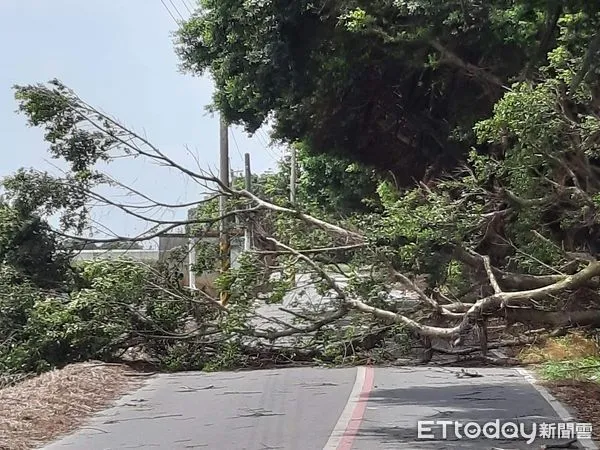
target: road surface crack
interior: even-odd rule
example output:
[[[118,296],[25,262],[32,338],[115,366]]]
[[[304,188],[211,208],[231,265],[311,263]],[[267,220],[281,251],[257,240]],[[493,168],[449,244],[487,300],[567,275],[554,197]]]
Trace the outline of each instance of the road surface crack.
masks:
[[[169,415],[163,415],[144,417],[125,418],[123,419],[114,419],[103,422],[105,424],[114,424],[127,421],[142,420],[150,420],[166,418],[175,417],[180,417],[183,415],[181,414],[171,414]]]
[[[262,409],[250,409],[246,410],[251,412],[248,414],[241,414],[235,417],[238,418],[257,417],[261,417],[278,416],[285,415],[282,413],[273,413],[275,412],[265,410],[261,408]]]
[[[209,385],[207,386],[198,388],[194,388],[187,386],[182,386],[182,388],[175,392],[182,393],[197,392],[197,391],[213,389],[222,389],[222,387],[216,387],[213,385]]]
[[[262,394],[262,392],[260,391],[226,391],[219,395],[236,395],[241,394],[245,395],[250,394]]]

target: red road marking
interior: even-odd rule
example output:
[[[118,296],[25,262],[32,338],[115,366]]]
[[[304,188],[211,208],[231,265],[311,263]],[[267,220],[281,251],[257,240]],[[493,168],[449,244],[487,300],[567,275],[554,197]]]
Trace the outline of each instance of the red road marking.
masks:
[[[359,400],[354,409],[350,420],[342,438],[336,450],[351,450],[355,438],[358,432],[366,410],[368,399],[372,390],[374,382],[374,368],[368,365],[365,369],[365,379],[359,396]]]

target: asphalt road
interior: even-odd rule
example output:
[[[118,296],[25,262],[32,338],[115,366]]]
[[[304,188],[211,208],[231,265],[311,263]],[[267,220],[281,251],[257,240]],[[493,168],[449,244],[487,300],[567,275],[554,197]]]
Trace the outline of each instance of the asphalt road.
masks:
[[[432,426],[432,432],[423,427],[422,432],[433,436],[418,436],[417,420],[440,420],[485,423],[499,419],[501,426],[509,422],[526,424],[525,431],[530,433],[532,424],[562,422],[556,410],[521,373],[513,369],[476,369],[480,377],[459,377],[460,369],[435,367],[363,368],[337,369],[301,368],[245,372],[165,374],[150,379],[144,387],[120,400],[116,406],[95,416],[80,430],[44,448],[48,450],[175,449],[320,450],[434,449],[515,449],[540,448],[540,444],[565,441],[565,439],[539,440],[528,444],[524,436],[516,440],[479,438],[459,438],[454,434],[455,424],[447,425],[446,440],[442,435],[442,425]],[[467,430],[477,433],[473,426]]]

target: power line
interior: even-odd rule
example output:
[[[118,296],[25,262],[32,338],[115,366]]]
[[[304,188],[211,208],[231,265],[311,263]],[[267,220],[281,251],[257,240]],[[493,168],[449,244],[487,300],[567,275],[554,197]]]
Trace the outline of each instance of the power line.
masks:
[[[181,0],[181,1],[191,16],[193,14],[191,9],[188,5],[188,4],[186,0]]]
[[[164,1],[165,0],[160,0],[162,4],[169,14],[175,23],[179,26],[179,23],[173,14]]]
[[[261,146],[264,148],[265,152],[274,163],[278,163],[278,158],[274,156],[267,142],[264,140],[259,132],[257,132],[261,130],[257,130],[253,137],[255,137]]]
[[[233,137],[234,143],[236,147],[238,153],[242,161],[244,161],[244,157],[243,157],[237,142],[237,140],[235,136],[235,133],[233,128],[230,128],[232,137]]]
[[[256,135],[260,138],[261,142],[262,145],[266,147],[269,145],[268,140],[268,138],[262,129],[258,129]]]
[[[179,10],[173,1],[174,0],[169,0],[170,3],[173,7],[183,22],[185,20],[183,16],[180,12]]]
[[[272,141],[270,137],[266,132],[259,128],[258,132],[264,141],[264,145],[267,150],[272,156],[276,163],[280,162],[280,158],[273,149],[272,146],[273,141]]]
[[[273,161],[277,163],[279,159],[275,156],[270,148],[270,146],[268,142],[268,140],[265,136],[267,135],[261,130],[263,129],[258,129],[255,134],[255,135],[259,142],[264,148],[265,150],[269,155],[269,156]]]

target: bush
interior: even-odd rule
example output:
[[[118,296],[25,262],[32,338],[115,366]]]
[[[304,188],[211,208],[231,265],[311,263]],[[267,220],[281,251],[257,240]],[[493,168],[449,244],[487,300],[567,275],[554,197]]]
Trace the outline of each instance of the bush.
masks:
[[[0,371],[5,373],[22,372],[39,372],[69,363],[91,359],[107,359],[134,337],[148,336],[145,343],[147,351],[157,353],[173,352],[170,346],[163,344],[167,334],[181,331],[187,318],[189,305],[183,300],[176,301],[166,292],[160,288],[160,275],[149,267],[133,261],[123,259],[84,262],[81,267],[83,287],[68,294],[59,294],[42,290],[20,276],[18,272],[4,265],[0,271],[0,290],[5,293],[0,297]]]

